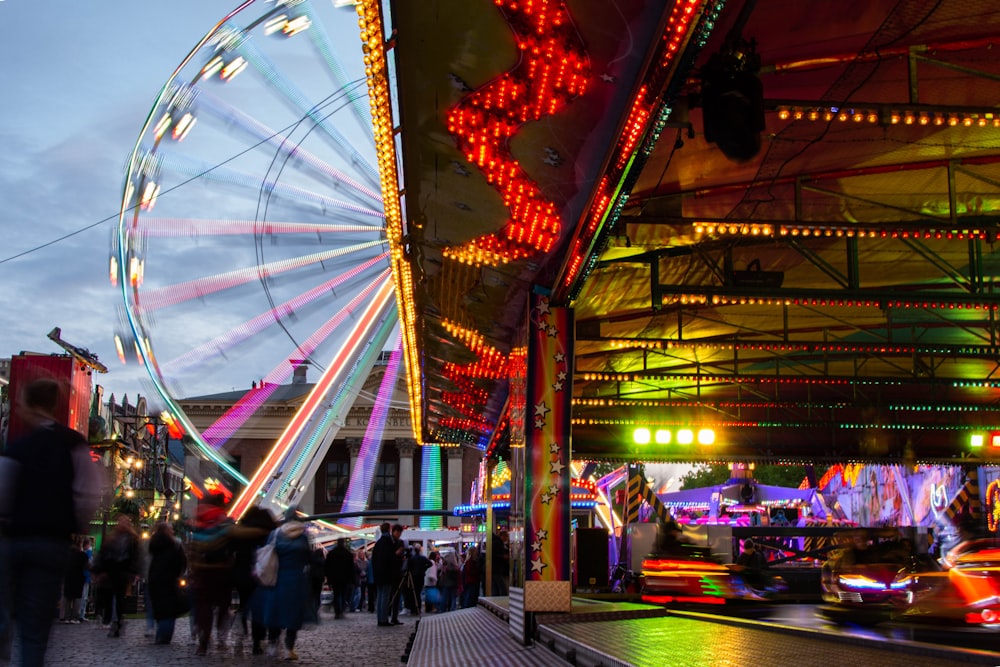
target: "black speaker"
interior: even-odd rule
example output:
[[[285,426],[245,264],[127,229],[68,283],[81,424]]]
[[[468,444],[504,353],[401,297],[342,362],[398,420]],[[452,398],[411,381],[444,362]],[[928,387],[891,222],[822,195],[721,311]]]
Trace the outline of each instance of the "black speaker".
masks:
[[[586,588],[599,589],[609,587],[609,541],[608,531],[603,528],[577,528],[576,533],[576,562],[575,581],[577,588]]]

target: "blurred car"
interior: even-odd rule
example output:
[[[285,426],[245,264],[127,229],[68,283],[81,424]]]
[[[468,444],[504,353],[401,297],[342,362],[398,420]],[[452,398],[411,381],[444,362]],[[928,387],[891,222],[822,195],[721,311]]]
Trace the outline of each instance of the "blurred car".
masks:
[[[917,560],[912,553],[912,546],[906,540],[896,539],[872,544],[870,533],[864,529],[855,529],[838,535],[841,546],[831,551],[821,570],[821,594],[826,606],[820,609],[822,613],[833,620],[869,624],[891,620],[894,615],[909,604],[909,589],[912,584],[907,575],[930,566],[926,562]]]
[[[657,604],[684,603],[706,604],[724,604],[727,599],[742,597],[734,584],[734,579],[728,567],[712,557],[708,548],[685,545],[668,553],[651,553],[643,560],[640,578],[642,601]]]
[[[1000,539],[974,539],[960,544],[948,552],[941,562],[927,557],[921,566],[899,575],[894,582],[898,589],[905,592],[905,600],[896,617],[902,620],[944,622],[994,628],[1000,628]]]

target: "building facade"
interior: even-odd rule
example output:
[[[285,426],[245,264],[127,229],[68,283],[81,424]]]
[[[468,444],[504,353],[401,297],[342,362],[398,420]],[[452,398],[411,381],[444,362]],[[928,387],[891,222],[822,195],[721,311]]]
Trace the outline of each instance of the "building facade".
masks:
[[[406,525],[418,525],[418,518],[406,510],[420,509],[422,481],[440,486],[431,492],[445,510],[469,501],[469,494],[482,454],[479,450],[460,447],[442,447],[437,461],[426,466],[421,447],[414,440],[404,379],[400,378],[396,385],[380,439],[379,453],[366,509],[383,511],[400,510],[395,515],[363,517],[360,523],[367,524],[394,519]],[[352,473],[356,468],[380,386],[386,371],[388,358],[384,354],[357,392],[354,402],[318,468],[299,505],[302,511],[312,514],[327,514],[341,511]],[[300,365],[296,370],[292,383],[276,388],[262,410],[258,410],[227,442],[225,449],[242,475],[250,478],[260,466],[282,432],[314,386],[307,378],[307,365]],[[244,390],[183,399],[179,402],[194,425],[201,431],[220,418],[245,394]],[[208,463],[195,456],[188,456],[188,472],[192,479],[215,474]],[[448,517],[442,525],[459,526],[459,517]]]

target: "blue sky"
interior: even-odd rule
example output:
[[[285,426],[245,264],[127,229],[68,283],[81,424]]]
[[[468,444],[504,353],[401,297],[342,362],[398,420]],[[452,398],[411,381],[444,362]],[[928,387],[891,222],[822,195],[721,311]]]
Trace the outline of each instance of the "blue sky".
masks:
[[[95,352],[111,371],[94,379],[109,392],[148,395],[140,369],[121,365],[113,349],[112,334],[118,295],[109,283],[107,270],[111,234],[116,218],[123,181],[123,166],[154,99],[169,74],[200,39],[236,3],[225,0],[0,0],[0,181],[0,279],[4,294],[0,326],[0,356],[8,357],[23,351],[58,353],[62,350],[46,337],[53,326],[61,326],[64,339]],[[86,231],[36,251],[32,249],[88,227]]]
[[[63,339],[96,353],[111,373],[94,376],[94,382],[119,397],[139,393],[156,400],[143,368],[121,365],[112,340],[122,295],[108,281],[109,248],[123,186],[125,162],[160,89],[185,56],[216,23],[239,4],[234,0],[0,0],[0,179],[0,281],[5,289],[0,323],[0,358],[26,351],[57,354],[62,350],[46,337],[52,327],[61,327]],[[339,11],[357,28],[352,7]],[[317,0],[314,4],[329,8],[329,0]]]

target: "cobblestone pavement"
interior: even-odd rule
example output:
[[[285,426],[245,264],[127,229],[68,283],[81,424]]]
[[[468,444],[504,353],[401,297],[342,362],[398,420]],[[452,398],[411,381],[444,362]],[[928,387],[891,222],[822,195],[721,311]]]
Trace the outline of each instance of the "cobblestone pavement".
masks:
[[[300,631],[296,647],[298,662],[294,663],[265,656],[251,656],[249,637],[241,645],[239,632],[235,627],[227,650],[220,649],[213,643],[205,657],[195,656],[187,618],[180,619],[171,645],[154,645],[152,638],[144,636],[145,620],[129,620],[120,639],[107,638],[107,631],[95,622],[73,625],[54,624],[45,663],[52,666],[118,667],[154,667],[178,665],[195,665],[207,667],[219,667],[233,665],[250,665],[261,667],[271,664],[331,665],[377,667],[399,665],[408,643],[415,630],[417,619],[411,616],[400,616],[403,625],[377,628],[375,615],[367,612],[347,613],[340,620],[323,610],[320,625],[307,626]],[[18,647],[15,640],[12,665],[19,665]]]

